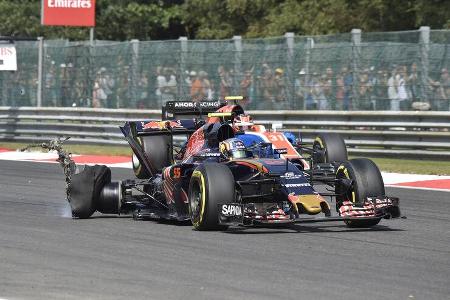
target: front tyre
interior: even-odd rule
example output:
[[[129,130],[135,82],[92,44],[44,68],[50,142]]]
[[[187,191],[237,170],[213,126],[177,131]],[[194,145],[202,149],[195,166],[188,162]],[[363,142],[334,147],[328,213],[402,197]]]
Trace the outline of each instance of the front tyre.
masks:
[[[352,185],[347,189],[342,187],[337,184],[336,187],[336,194],[345,190],[344,194],[336,197],[337,209],[341,205],[343,201],[350,201],[356,204],[359,203],[363,203],[369,197],[381,197],[385,196],[385,191],[383,179],[378,168],[374,162],[365,158],[358,158],[342,163],[339,167],[336,174],[336,179],[348,179],[352,180]],[[380,222],[381,218],[370,220],[346,220],[345,223],[350,227],[355,227],[362,228],[375,226]]]
[[[193,226],[197,230],[226,230],[227,226],[219,225],[219,211],[218,206],[221,204],[227,204],[235,201],[235,183],[233,175],[227,166],[216,163],[206,163],[196,168],[192,175],[189,186],[189,212]]]
[[[346,147],[344,139],[340,135],[336,133],[320,133],[315,139],[313,145],[313,149],[322,152],[323,154],[316,158],[316,163],[325,163],[342,162],[348,160],[348,156]]]

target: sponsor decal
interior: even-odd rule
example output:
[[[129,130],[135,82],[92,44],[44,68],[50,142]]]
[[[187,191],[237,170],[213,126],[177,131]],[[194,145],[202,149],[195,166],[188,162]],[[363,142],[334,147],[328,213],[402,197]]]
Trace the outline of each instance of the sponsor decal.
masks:
[[[143,123],[143,129],[154,129],[158,130],[160,129],[179,128],[183,128],[183,127],[180,122],[180,120],[176,120],[178,121],[151,121],[147,123]]]
[[[202,152],[204,153],[199,153],[198,156],[203,157],[220,157],[221,155],[221,153],[219,152]]]
[[[294,172],[286,172],[285,174],[280,176],[281,177],[290,179],[299,178],[303,177],[303,176],[299,174],[295,174]]]
[[[91,8],[92,4],[91,0],[48,0],[47,3],[48,3],[48,7],[55,8]]]
[[[16,49],[14,45],[0,45],[0,70],[3,71],[17,71],[17,58]]]
[[[221,210],[221,214],[224,216],[242,216],[242,209],[241,205],[233,204],[223,204]]]
[[[213,102],[207,101],[209,102],[174,102],[174,108],[197,108],[197,107],[204,108],[217,108],[221,105],[220,104],[219,102]]]
[[[284,186],[289,188],[304,187],[309,187],[311,186],[310,183],[296,183],[292,184],[284,184]]]
[[[280,154],[287,154],[288,152],[286,148],[281,148],[279,149],[274,149],[275,153]]]
[[[283,160],[279,159],[261,159],[261,160],[264,164],[271,165],[284,165],[287,163]]]
[[[42,6],[41,21],[42,25],[73,26],[80,26],[95,27],[95,0],[42,0]]]

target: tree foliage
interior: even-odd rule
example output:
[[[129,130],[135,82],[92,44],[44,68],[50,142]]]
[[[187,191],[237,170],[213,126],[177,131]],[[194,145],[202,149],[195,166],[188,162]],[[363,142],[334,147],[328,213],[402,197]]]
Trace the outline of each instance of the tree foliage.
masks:
[[[184,35],[192,39],[217,39],[230,38],[234,35],[241,35],[245,37],[257,37],[278,36],[288,32],[305,35],[328,34],[342,32],[348,32],[353,28],[360,28],[364,31],[414,30],[421,26],[429,26],[434,29],[450,28],[450,1],[446,0],[280,0],[144,0],[137,1],[121,0],[97,0],[96,38],[104,40],[157,39],[174,39]],[[84,40],[89,38],[89,29],[74,27],[49,27],[40,25],[40,0],[0,0],[0,35],[8,35],[53,38],[66,38],[76,40]]]

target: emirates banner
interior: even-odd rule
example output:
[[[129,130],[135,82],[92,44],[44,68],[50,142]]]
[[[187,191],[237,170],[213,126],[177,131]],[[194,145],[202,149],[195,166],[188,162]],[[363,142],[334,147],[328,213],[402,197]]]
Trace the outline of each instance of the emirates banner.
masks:
[[[95,0],[42,0],[41,13],[41,21],[42,25],[59,26],[78,26],[95,27]]]
[[[17,57],[16,50],[14,46],[15,45],[4,45],[0,44],[0,71],[17,71]]]

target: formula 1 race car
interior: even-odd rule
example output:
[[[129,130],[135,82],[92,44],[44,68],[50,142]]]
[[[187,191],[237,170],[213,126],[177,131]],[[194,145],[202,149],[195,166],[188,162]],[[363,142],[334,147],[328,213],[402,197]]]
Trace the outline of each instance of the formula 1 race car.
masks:
[[[363,158],[348,160],[345,144],[340,136],[332,133],[318,135],[310,148],[282,132],[265,130],[264,126],[255,124],[237,103],[204,102],[168,102],[163,109],[163,118],[159,121],[141,121],[127,122],[120,128],[133,151],[133,169],[137,178],[111,183],[111,171],[105,166],[85,167],[83,171],[71,175],[67,193],[74,217],[88,218],[95,212],[119,214],[132,213],[135,219],[172,219],[182,221],[190,220],[196,230],[223,230],[230,226],[247,226],[283,224],[306,222],[342,221],[352,227],[369,227],[378,224],[382,218],[396,218],[400,216],[399,199],[386,196],[382,177],[378,168],[371,160]],[[183,119],[177,118],[182,115],[191,117]],[[335,202],[334,208],[329,204]]]

